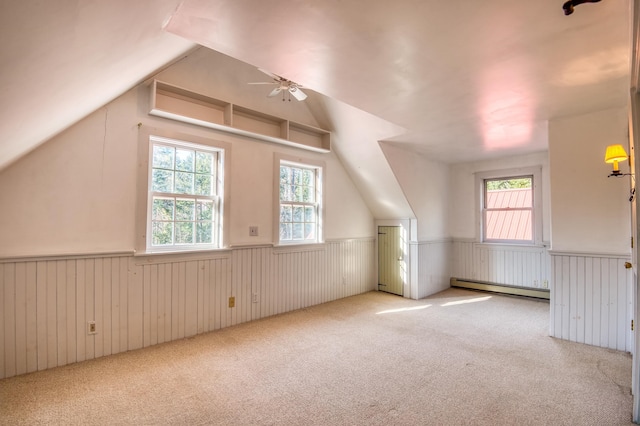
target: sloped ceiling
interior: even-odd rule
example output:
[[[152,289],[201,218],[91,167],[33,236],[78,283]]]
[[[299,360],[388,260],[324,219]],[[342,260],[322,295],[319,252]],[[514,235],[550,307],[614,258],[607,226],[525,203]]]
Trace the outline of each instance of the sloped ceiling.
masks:
[[[149,75],[196,46],[194,43],[163,31],[162,26],[179,5],[179,0],[41,1],[1,1],[0,4],[0,134],[0,170],[53,136],[142,81]]]
[[[629,2],[609,0],[577,6],[573,15],[564,17],[561,0],[448,2],[437,0],[397,0],[391,3],[360,0],[291,1],[287,0],[110,0],[69,0],[52,2],[17,1],[0,3],[0,34],[2,41],[0,60],[0,170],[72,124],[201,45],[230,56],[252,66],[264,68],[292,80],[321,95],[322,114],[338,137],[335,148],[377,217],[405,217],[411,213],[377,143],[382,139],[435,161],[451,163],[546,150],[548,119],[627,105],[629,83]]]

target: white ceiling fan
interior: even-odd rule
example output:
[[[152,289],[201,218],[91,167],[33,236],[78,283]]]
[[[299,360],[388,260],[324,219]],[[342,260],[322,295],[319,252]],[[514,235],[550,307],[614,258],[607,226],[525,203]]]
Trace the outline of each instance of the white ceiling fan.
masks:
[[[271,82],[259,82],[247,83],[250,84],[259,84],[278,85],[266,96],[271,97],[277,96],[281,92],[284,100],[285,100],[285,94],[289,92],[289,102],[291,99],[291,95],[299,101],[306,100],[307,96],[301,89],[302,86],[294,82],[263,69],[257,68],[262,72],[271,77],[275,81]]]

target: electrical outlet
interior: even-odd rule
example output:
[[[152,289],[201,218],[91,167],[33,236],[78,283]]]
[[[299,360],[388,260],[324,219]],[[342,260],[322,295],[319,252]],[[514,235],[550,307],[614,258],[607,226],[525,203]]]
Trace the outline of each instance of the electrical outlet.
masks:
[[[235,306],[235,297],[231,296],[230,298],[229,296],[229,300],[228,304],[229,308],[234,308]]]
[[[549,288],[548,280],[543,280],[543,284],[542,282],[543,288],[545,288],[545,289]]]
[[[253,293],[252,296],[252,302],[254,303],[258,303],[258,293]]]
[[[258,236],[258,227],[256,226],[250,226],[249,229],[249,235],[252,236]]]
[[[87,333],[90,335],[96,334],[97,333],[96,326],[96,322],[94,321],[88,321],[87,326]]]

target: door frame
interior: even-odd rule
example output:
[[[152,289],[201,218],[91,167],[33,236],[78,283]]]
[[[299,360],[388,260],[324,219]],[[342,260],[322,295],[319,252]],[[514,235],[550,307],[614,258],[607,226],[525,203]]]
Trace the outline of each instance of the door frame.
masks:
[[[631,174],[640,170],[640,155],[635,155],[635,147],[640,145],[640,19],[640,0],[633,0],[630,4],[631,46],[630,104],[629,131],[630,161]],[[640,293],[638,289],[638,266],[640,262],[640,251],[636,248],[640,241],[640,232],[638,216],[638,198],[640,194],[636,194],[632,208],[632,234],[634,241],[632,252],[632,261],[633,271],[631,280],[632,290],[632,318],[636,325],[633,332],[632,361],[632,384],[633,406],[632,421],[640,424],[640,337],[637,324],[640,318]],[[636,187],[638,181],[632,182],[632,188]]]
[[[640,339],[638,333],[638,325],[640,304],[638,286],[638,266],[640,263],[640,252],[637,248],[638,243],[640,243],[640,231],[638,217],[638,194],[636,193],[631,206],[631,210],[632,236],[633,240],[632,251],[632,271],[631,284],[632,320],[634,324],[632,335],[633,340],[632,347],[632,383],[633,405],[633,421],[640,424]],[[630,97],[629,126],[630,168],[630,173],[635,174],[637,170],[640,170],[640,156],[635,155],[635,146],[639,145],[638,141],[640,130],[640,94],[633,87]],[[635,190],[636,184],[632,179],[632,190]]]

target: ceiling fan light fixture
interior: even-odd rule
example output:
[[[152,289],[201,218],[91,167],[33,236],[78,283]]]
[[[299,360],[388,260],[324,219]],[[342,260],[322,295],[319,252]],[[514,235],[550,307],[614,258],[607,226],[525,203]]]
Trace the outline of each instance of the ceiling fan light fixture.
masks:
[[[262,72],[271,77],[275,81],[271,82],[262,82],[248,83],[251,84],[272,84],[278,86],[270,92],[266,97],[274,97],[282,91],[283,93],[283,101],[284,99],[284,91],[288,91],[290,95],[293,95],[298,101],[302,101],[306,99],[307,95],[300,89],[302,86],[292,81],[272,73],[264,69],[258,68],[258,70]]]

